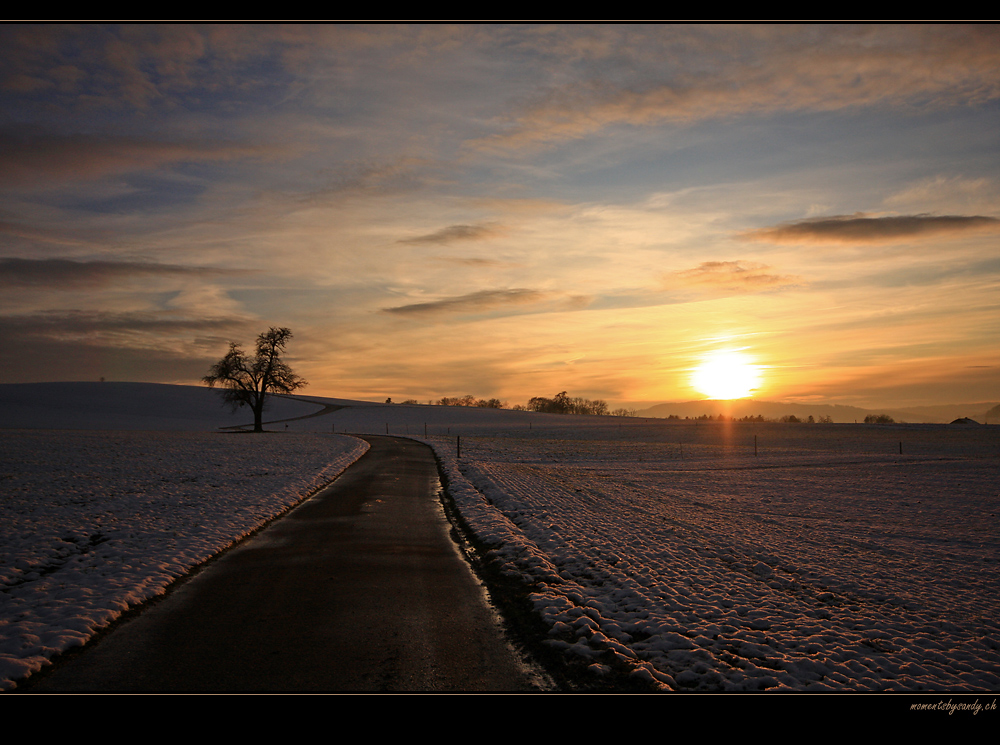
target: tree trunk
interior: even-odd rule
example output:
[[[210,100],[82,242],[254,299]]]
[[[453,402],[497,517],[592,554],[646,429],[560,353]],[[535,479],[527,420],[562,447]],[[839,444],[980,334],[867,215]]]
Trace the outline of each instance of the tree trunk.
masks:
[[[260,394],[253,406],[254,418],[254,432],[263,432],[262,421],[262,417],[264,405],[264,396]]]

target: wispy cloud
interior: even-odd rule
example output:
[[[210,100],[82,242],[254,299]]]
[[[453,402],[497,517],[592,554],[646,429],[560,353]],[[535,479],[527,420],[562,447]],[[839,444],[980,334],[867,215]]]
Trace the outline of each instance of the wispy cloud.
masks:
[[[448,263],[472,267],[504,267],[519,266],[519,264],[478,257],[458,257],[438,256],[436,260]]]
[[[935,214],[990,213],[1000,202],[1000,188],[995,180],[986,178],[970,178],[937,174],[930,177],[919,179],[883,200],[884,207],[894,213],[909,214]]]
[[[244,272],[240,270],[221,269],[208,267],[195,267],[138,262],[90,261],[76,261],[64,259],[40,259],[0,258],[0,287],[74,288],[103,286],[127,278],[166,276],[187,276],[212,277]]]
[[[498,307],[536,303],[548,299],[548,295],[537,290],[525,289],[507,289],[505,290],[487,290],[435,301],[405,305],[383,309],[384,312],[401,315],[428,316],[443,314],[456,314],[485,312]]]
[[[196,380],[207,371],[208,366],[229,335],[246,335],[257,327],[240,318],[191,318],[179,314],[55,312],[29,315],[0,316],[0,366],[4,370],[6,382],[28,382],[109,378],[121,380],[140,380],[155,377],[160,380]]]
[[[86,246],[94,248],[99,247],[99,241],[81,236],[79,226],[75,225],[65,229],[55,229],[26,225],[20,223],[0,220],[0,236],[5,236],[23,241],[34,245],[41,244],[48,244],[73,247]]]
[[[427,176],[423,171],[428,164],[425,159],[413,157],[397,157],[388,159],[375,158],[363,161],[350,161],[310,176],[311,180],[319,181],[322,185],[301,192],[295,197],[295,201],[321,205],[327,204],[333,199],[356,196],[383,196],[418,191],[427,185]],[[295,186],[286,184],[284,188],[294,193]]]
[[[401,239],[397,243],[414,245],[427,244],[448,244],[460,241],[475,241],[486,240],[503,235],[508,231],[504,227],[495,223],[488,223],[475,225],[461,224],[449,226],[434,232],[406,239]]]
[[[843,26],[833,29],[820,27],[742,26],[735,27],[701,27],[628,30],[636,47],[663,57],[661,66],[635,69],[629,55],[610,51],[601,72],[584,64],[578,75],[589,71],[589,77],[553,86],[506,123],[502,131],[468,143],[475,148],[515,149],[583,137],[614,124],[645,126],[667,122],[688,123],[729,116],[787,111],[832,111],[867,106],[949,106],[1000,99],[998,29],[984,26],[951,27],[915,26]],[[628,85],[621,85],[620,75],[628,78]],[[921,49],[919,58],[910,52]]]
[[[29,315],[0,316],[0,331],[5,335],[34,335],[58,338],[67,338],[83,335],[92,336],[96,334],[130,332],[164,334],[186,334],[193,331],[211,332],[244,327],[248,319],[229,316],[213,318],[192,316],[184,313],[114,313],[79,311],[41,313]]]
[[[791,285],[803,284],[801,278],[789,275],[781,275],[770,272],[771,267],[765,264],[740,260],[738,261],[711,261],[701,263],[698,267],[675,273],[670,277],[686,284],[709,287],[726,291],[749,292],[775,288]]]
[[[915,215],[872,217],[859,213],[854,215],[844,215],[804,220],[746,232],[739,236],[748,240],[784,244],[794,243],[831,244],[880,244],[947,235],[1000,230],[1000,219],[978,215],[966,216],[935,216],[923,214]]]
[[[282,145],[261,144],[251,145],[227,142],[168,142],[127,137],[97,137],[89,135],[61,135],[26,133],[22,131],[0,131],[0,187],[34,186],[66,181],[89,181],[109,176],[181,163],[221,162],[248,158],[271,159],[289,154],[293,149]]]
[[[277,58],[284,51],[300,42],[280,28],[251,25],[199,26],[182,24],[128,25],[68,24],[40,25],[13,24],[0,29],[0,43],[11,52],[0,61],[0,87],[15,92],[42,92],[63,97],[66,102],[83,109],[98,107],[146,111],[171,95],[192,91],[218,90],[221,83],[240,84],[247,90],[260,85],[260,74],[238,76],[239,67],[254,59],[259,65]],[[312,44],[318,43],[320,34],[313,34]]]

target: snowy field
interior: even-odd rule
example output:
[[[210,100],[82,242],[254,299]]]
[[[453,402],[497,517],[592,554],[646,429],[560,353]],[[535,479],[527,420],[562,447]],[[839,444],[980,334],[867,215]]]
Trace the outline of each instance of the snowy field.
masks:
[[[666,689],[692,691],[1000,691],[1000,432],[995,428],[958,429],[939,426],[884,428],[844,425],[687,425],[586,427],[462,439],[461,461],[456,459],[454,438],[433,440],[450,473],[451,491],[466,519],[510,569],[537,582],[534,605],[551,627],[550,644],[585,663],[596,677],[623,666]],[[754,434],[769,446],[753,451]]]
[[[220,433],[0,430],[0,690],[12,688],[15,680],[38,670],[52,655],[81,644],[131,606],[159,594],[174,580],[323,485],[363,454],[368,445],[354,438],[331,435],[277,435],[265,437]]]
[[[1000,427],[733,424],[559,416],[506,411],[339,401],[277,401],[270,415],[280,436],[221,434],[216,428],[246,423],[198,388],[107,383],[0,387],[0,690],[10,688],[56,653],[82,643],[131,605],[163,592],[165,585],[307,495],[362,454],[366,445],[339,432],[407,435],[433,444],[449,475],[449,489],[464,517],[510,571],[534,584],[535,607],[552,629],[548,643],[599,676],[624,668],[666,690],[1000,691]]]

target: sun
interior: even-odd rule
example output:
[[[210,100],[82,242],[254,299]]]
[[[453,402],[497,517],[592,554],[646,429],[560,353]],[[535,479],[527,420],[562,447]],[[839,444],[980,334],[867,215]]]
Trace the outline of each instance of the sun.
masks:
[[[692,387],[710,399],[727,400],[747,397],[760,386],[761,378],[760,368],[749,355],[737,350],[719,350],[707,354],[699,366],[693,369],[690,382]]]

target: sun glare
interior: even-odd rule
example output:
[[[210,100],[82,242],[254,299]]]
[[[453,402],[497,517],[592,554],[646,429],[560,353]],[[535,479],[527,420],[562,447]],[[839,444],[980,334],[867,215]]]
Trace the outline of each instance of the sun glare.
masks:
[[[692,371],[691,386],[710,399],[728,400],[748,397],[760,386],[761,375],[759,366],[754,364],[754,360],[743,352],[732,350],[719,350],[706,355],[700,365]]]

